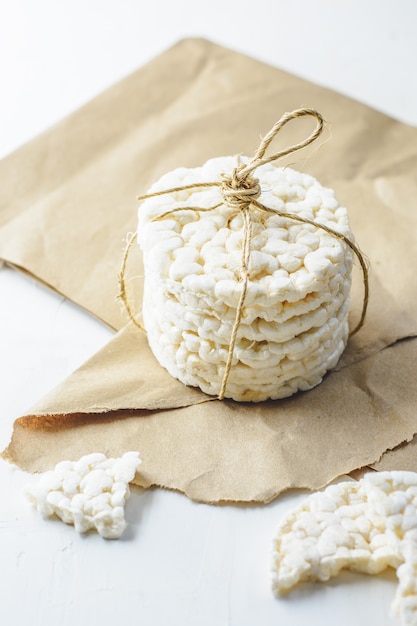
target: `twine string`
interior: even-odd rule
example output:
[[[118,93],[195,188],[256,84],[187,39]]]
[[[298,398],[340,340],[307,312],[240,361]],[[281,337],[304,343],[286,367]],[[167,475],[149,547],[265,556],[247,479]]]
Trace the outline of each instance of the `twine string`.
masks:
[[[137,232],[127,237],[127,244],[123,256],[121,268],[118,276],[119,282],[119,291],[118,298],[122,301],[130,319],[137,327],[144,331],[144,328],[137,318],[128,298],[128,293],[126,281],[127,263],[132,246],[137,242]]]
[[[277,160],[307,146],[316,140],[322,132],[324,127],[324,119],[318,111],[308,108],[301,108],[288,113],[284,113],[262,140],[251,162],[242,168],[240,172],[241,178],[246,176],[260,166]],[[300,142],[267,157],[265,157],[265,153],[273,140],[282,128],[289,122],[293,120],[306,116],[313,116],[316,120],[316,127],[309,136]]]
[[[227,358],[225,368],[222,379],[221,387],[218,396],[220,400],[224,398],[228,379],[232,365],[237,335],[241,319],[249,281],[249,264],[251,248],[252,229],[252,225],[249,206],[246,206],[241,210],[244,224],[241,268],[240,269],[240,276],[242,283],[242,288],[237,307],[235,318],[229,343]]]
[[[155,217],[153,221],[162,220],[180,211],[188,211],[197,212],[214,210],[224,203],[242,215],[243,223],[243,237],[240,273],[241,290],[231,334],[226,362],[218,398],[224,400],[228,379],[231,371],[237,336],[241,321],[250,275],[249,268],[252,234],[252,224],[251,209],[255,208],[262,212],[271,213],[295,221],[311,225],[328,233],[345,243],[353,252],[358,259],[362,270],[364,293],[361,315],[357,324],[349,334],[351,336],[360,330],[365,320],[369,296],[368,271],[365,259],[357,245],[345,235],[323,224],[298,215],[271,208],[258,201],[261,191],[259,180],[251,174],[260,166],[277,160],[311,144],[320,136],[324,127],[324,119],[318,111],[308,108],[302,108],[283,115],[274,125],[261,142],[253,157],[249,163],[236,166],[229,177],[223,173],[221,181],[195,183],[153,192],[137,197],[140,201],[157,196],[170,194],[186,190],[219,186],[222,193],[223,201],[213,206],[205,207],[182,206],[167,211]],[[266,151],[278,133],[288,122],[305,116],[313,117],[316,121],[315,129],[303,140],[269,156],[265,156]],[[130,319],[143,330],[142,326],[137,320],[127,297],[125,277],[127,258],[137,236],[133,236],[129,241],[124,254],[122,266],[119,276],[120,292],[119,296],[125,306]]]

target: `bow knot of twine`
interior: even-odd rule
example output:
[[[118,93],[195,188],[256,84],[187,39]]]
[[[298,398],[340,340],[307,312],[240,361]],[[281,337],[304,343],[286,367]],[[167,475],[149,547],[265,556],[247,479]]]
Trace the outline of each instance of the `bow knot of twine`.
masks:
[[[308,145],[318,138],[324,128],[324,120],[320,113],[313,109],[303,108],[283,115],[262,140],[250,163],[237,166],[229,177],[223,173],[221,181],[197,183],[149,193],[138,197],[140,200],[190,189],[207,188],[217,186],[222,190],[223,202],[210,207],[180,207],[169,210],[154,218],[154,221],[162,220],[177,212],[188,210],[196,212],[213,210],[224,204],[243,215],[243,237],[240,276],[242,287],[228,349],[228,354],[218,398],[223,400],[232,363],[237,335],[241,320],[250,276],[249,270],[250,250],[252,235],[251,212],[253,208],[298,222],[312,225],[332,235],[346,244],[353,252],[359,261],[363,275],[364,296],[362,310],[359,321],[350,333],[350,337],[361,328],[365,319],[369,296],[368,273],[365,259],[360,250],[350,238],[330,227],[293,213],[270,208],[259,201],[261,190],[259,180],[251,173],[262,165],[275,161]],[[304,116],[310,116],[316,118],[316,128],[306,139],[267,157],[265,155],[267,148],[283,126],[292,120]],[[130,318],[135,325],[144,330],[131,307],[127,297],[125,277],[127,261],[130,249],[137,238],[136,234],[131,237],[125,250],[119,278],[120,291],[119,297],[123,302]]]
[[[230,208],[240,210],[247,208],[249,208],[253,201],[259,198],[261,194],[261,187],[258,179],[248,174],[243,176],[239,176],[242,166],[234,169],[231,175],[232,176],[222,175],[221,190],[225,202]]]

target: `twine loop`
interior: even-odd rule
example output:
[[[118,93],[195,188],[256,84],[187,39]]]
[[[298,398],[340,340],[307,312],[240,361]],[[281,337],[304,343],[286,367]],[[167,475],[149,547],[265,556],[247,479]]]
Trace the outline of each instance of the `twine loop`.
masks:
[[[153,221],[162,220],[175,213],[188,210],[195,212],[214,210],[223,204],[241,213],[243,220],[243,234],[240,279],[242,286],[228,348],[228,353],[218,398],[224,399],[228,379],[231,370],[237,336],[243,313],[243,309],[250,277],[249,266],[252,235],[252,219],[251,214],[253,209],[277,215],[301,223],[309,224],[330,234],[345,243],[352,251],[359,261],[363,276],[364,295],[361,315],[359,321],[349,335],[355,334],[363,325],[365,319],[369,297],[368,272],[366,261],[358,246],[347,236],[327,226],[296,214],[270,208],[259,201],[261,190],[259,179],[251,174],[259,167],[277,160],[309,145],[319,137],[324,127],[324,119],[318,111],[308,108],[301,108],[285,114],[277,121],[261,142],[253,157],[248,163],[235,167],[230,176],[223,174],[220,181],[195,183],[138,196],[139,200],[186,190],[219,186],[222,192],[223,202],[210,207],[180,207],[169,210],[155,217]],[[316,128],[303,140],[269,156],[265,156],[266,150],[281,129],[290,121],[305,116],[313,117],[316,121]],[[127,298],[125,276],[127,258],[132,245],[136,240],[136,234],[129,241],[124,254],[121,272],[119,276],[120,292],[119,297],[123,302],[130,318],[139,328],[144,329],[137,319]]]

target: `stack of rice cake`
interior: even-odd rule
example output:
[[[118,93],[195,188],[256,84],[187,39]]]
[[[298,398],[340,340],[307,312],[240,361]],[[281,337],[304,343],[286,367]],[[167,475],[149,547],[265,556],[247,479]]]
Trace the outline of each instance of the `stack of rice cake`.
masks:
[[[252,233],[250,247],[249,280],[225,395],[233,400],[256,402],[287,397],[300,390],[307,390],[320,383],[325,373],[336,365],[346,345],[348,334],[348,315],[352,265],[352,251],[342,240],[314,225],[297,222],[289,218],[253,208],[251,212]],[[211,395],[218,395],[221,387],[242,286],[242,248],[244,229],[242,214],[224,203],[221,188],[213,186],[178,191],[145,199],[139,208],[138,240],[143,252],[145,274],[142,313],[149,344],[157,360],[174,377]],[[346,209],[338,204],[333,191],[322,186],[311,176],[267,163],[255,171],[262,190],[259,201],[271,209],[292,213],[324,225],[352,239]],[[204,182],[220,181],[223,173],[230,175],[236,165],[235,157],[221,157],[207,161],[202,167],[190,169],[180,168],[168,173],[152,186],[148,193]],[[248,157],[240,157],[240,163],[249,163]],[[194,209],[169,212],[182,207]]]

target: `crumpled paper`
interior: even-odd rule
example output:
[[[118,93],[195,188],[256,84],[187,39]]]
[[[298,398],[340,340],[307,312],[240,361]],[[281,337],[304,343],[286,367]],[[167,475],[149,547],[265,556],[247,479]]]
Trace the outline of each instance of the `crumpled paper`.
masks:
[[[144,461],[136,482],[180,490],[193,499],[208,502],[231,501],[269,501],[289,487],[319,488],[339,475],[367,465],[399,468],[406,453],[408,468],[417,471],[407,444],[417,432],[417,394],[415,390],[417,281],[414,266],[417,244],[417,217],[414,206],[417,189],[417,130],[341,95],[204,40],[184,40],[0,163],[0,257],[60,292],[118,331],[108,345],[15,422],[12,440],[2,455],[28,471],[44,471],[64,459],[73,459],[96,450],[116,457],[136,447]],[[165,172],[179,166],[195,167],[211,157],[239,153],[252,155],[264,135],[283,112],[307,105],[320,111],[329,122],[327,141],[281,162],[307,172],[334,189],[339,201],[347,206],[356,240],[370,262],[370,303],[365,326],[351,340],[336,369],[315,389],[284,400],[256,405],[219,401],[174,380],[158,364],[149,350],[144,333],[130,323],[117,300],[119,271],[127,233],[136,230],[136,198]],[[140,250],[136,249],[129,259],[129,288],[139,310],[142,290]],[[306,121],[290,125],[279,139],[286,147],[304,137],[311,129]],[[352,325],[360,314],[362,290],[360,270],[355,274],[351,309]]]

